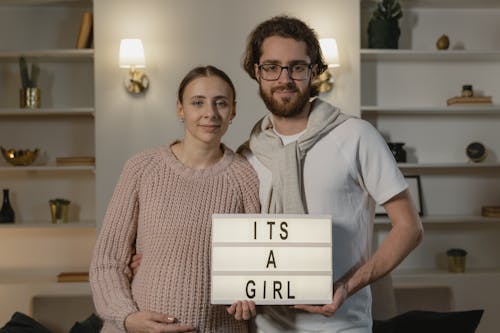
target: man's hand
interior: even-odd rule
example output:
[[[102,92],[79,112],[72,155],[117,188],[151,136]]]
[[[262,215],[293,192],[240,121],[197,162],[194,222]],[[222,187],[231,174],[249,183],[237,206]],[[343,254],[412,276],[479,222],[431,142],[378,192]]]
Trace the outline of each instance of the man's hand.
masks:
[[[130,269],[131,270],[133,275],[132,278],[136,275],[140,265],[142,258],[142,254],[138,253],[135,253],[132,257],[129,265]]]
[[[246,301],[237,301],[227,308],[227,312],[231,315],[237,320],[248,320],[256,316],[256,309],[255,304],[253,301],[249,301],[245,300]]]
[[[127,316],[125,323],[126,330],[130,333],[146,333],[187,332],[194,332],[195,328],[189,325],[180,325],[174,317],[164,314],[153,312],[136,312]]]
[[[346,284],[340,282],[335,284],[333,298],[332,303],[321,306],[309,305],[296,305],[292,308],[303,310],[312,313],[318,313],[328,317],[332,317],[335,313],[345,301],[348,297],[348,292]]]

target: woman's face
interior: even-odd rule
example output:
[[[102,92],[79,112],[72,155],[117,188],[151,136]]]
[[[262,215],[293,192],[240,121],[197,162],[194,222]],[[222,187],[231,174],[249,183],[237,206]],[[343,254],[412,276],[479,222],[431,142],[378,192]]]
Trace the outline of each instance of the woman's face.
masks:
[[[201,142],[207,144],[219,144],[229,125],[229,123],[235,115],[235,103],[233,94],[229,85],[222,79],[217,76],[210,76],[196,78],[186,86],[182,98],[182,102],[177,101],[177,113],[180,118],[184,120],[185,130],[185,140],[192,140]]]

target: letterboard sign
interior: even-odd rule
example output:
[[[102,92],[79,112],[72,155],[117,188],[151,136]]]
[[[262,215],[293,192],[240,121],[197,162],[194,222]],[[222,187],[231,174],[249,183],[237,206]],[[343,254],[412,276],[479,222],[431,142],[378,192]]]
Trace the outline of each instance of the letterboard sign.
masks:
[[[333,290],[332,271],[332,217],[327,215],[247,214],[213,214],[212,219],[211,289],[211,304],[230,304],[238,300],[253,300],[257,305],[325,304],[331,303]]]

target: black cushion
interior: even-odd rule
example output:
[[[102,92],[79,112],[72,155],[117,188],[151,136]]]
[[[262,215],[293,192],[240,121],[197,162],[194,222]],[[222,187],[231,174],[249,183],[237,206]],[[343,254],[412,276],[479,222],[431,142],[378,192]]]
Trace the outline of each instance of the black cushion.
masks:
[[[414,311],[407,312],[386,320],[374,320],[373,325],[373,333],[443,333],[447,332],[460,333],[474,333],[479,323],[484,310],[470,310],[472,311],[450,312]]]
[[[24,314],[19,312],[15,312],[10,319],[3,328],[0,328],[0,333],[53,333],[41,324],[32,318]]]
[[[103,325],[103,321],[97,316],[93,314],[83,321],[79,322],[76,322],[71,329],[69,333],[99,333]]]

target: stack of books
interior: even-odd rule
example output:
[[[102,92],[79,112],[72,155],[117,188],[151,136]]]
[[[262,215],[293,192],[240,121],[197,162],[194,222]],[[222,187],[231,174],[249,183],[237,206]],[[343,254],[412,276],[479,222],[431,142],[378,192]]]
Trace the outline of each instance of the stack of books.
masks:
[[[457,96],[455,97],[449,98],[447,101],[447,105],[466,104],[491,104],[492,102],[492,97],[490,96],[473,96],[469,97]]]
[[[500,217],[500,206],[483,206],[482,208],[481,215],[485,217]]]
[[[57,275],[57,282],[88,282],[89,280],[89,273],[87,272],[62,272]]]

